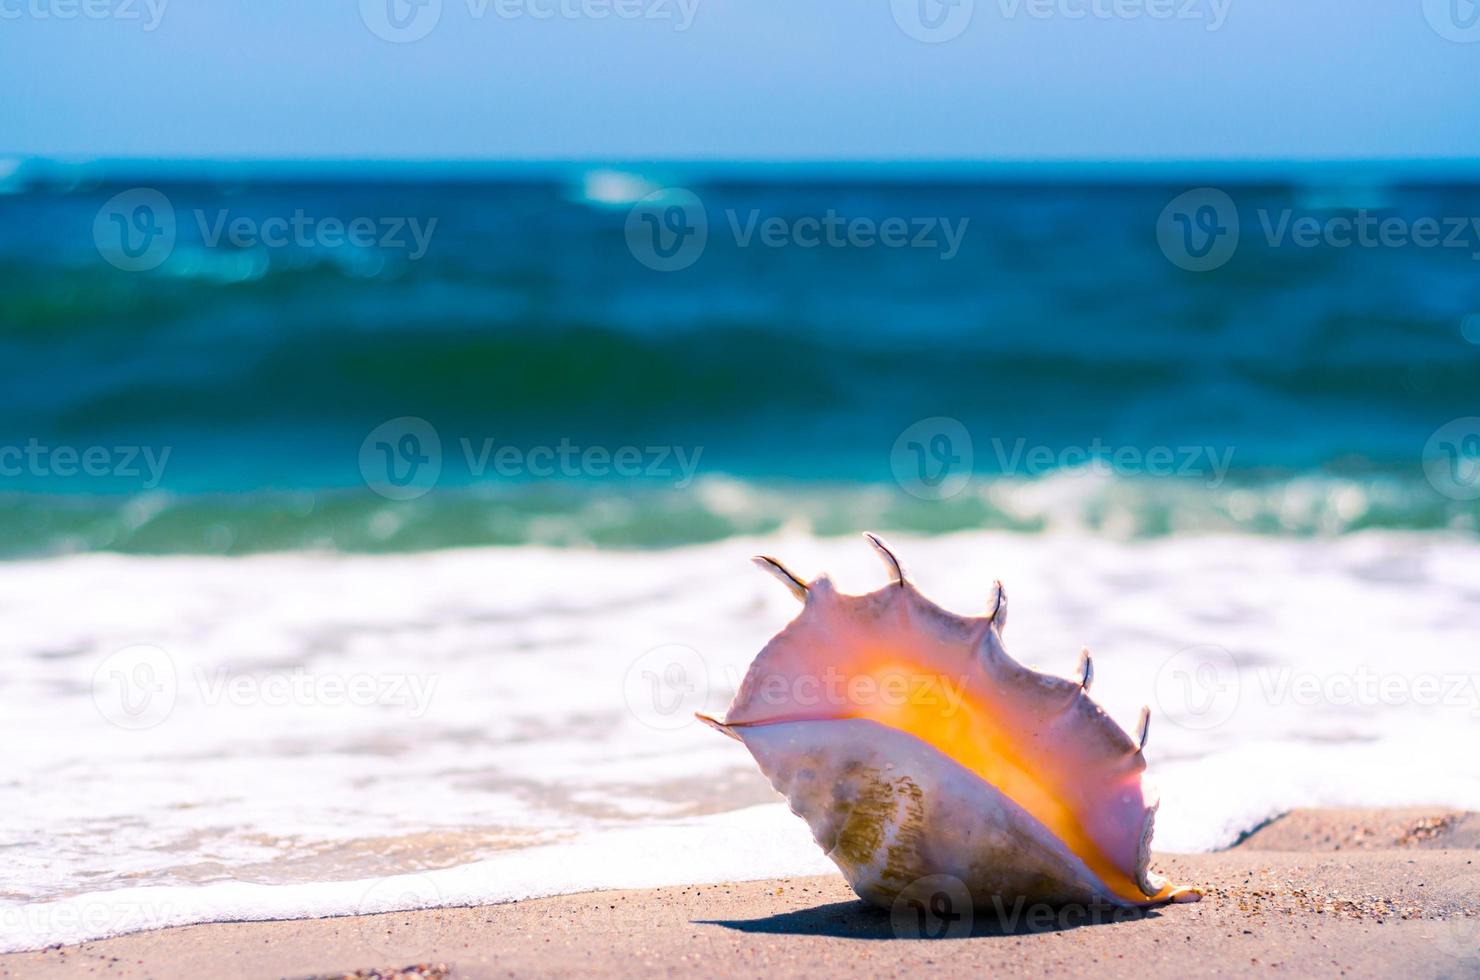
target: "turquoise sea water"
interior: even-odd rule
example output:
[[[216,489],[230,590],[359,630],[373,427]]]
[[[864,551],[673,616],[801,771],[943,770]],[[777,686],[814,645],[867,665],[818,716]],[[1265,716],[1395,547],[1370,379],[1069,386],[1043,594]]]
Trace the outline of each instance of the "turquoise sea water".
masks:
[[[331,172],[311,178],[261,166],[157,171],[21,168],[0,197],[0,448],[0,539],[9,555],[94,550],[231,553],[302,548],[398,550],[485,543],[671,545],[802,525],[824,534],[877,525],[927,533],[976,527],[1042,529],[1065,523],[1144,536],[1197,528],[1307,534],[1376,527],[1474,530],[1480,509],[1463,494],[1436,492],[1423,460],[1448,451],[1456,480],[1471,481],[1480,435],[1466,426],[1432,440],[1442,425],[1474,415],[1480,371],[1480,228],[1480,187],[1422,175],[1379,181],[1347,170],[1295,178],[1268,172],[1213,174],[1240,228],[1236,250],[1216,269],[1191,272],[1169,256],[1159,230],[1181,233],[1166,208],[1190,187],[1170,172],[1110,168],[1099,185],[1083,170],[898,173],[888,170],[622,168]],[[684,268],[660,272],[633,250],[634,202],[683,183],[708,238]],[[1294,223],[1362,219],[1413,229],[1430,218],[1453,243],[1429,246],[1410,237],[1349,246],[1297,240]],[[422,420],[439,445],[413,500],[377,492],[377,480],[428,455],[403,440],[406,419]],[[120,231],[145,248],[139,199],[172,226],[159,263],[131,272]],[[950,495],[912,493],[910,470],[954,465],[970,478]],[[1090,475],[1047,504],[1028,500],[1042,480]],[[903,246],[876,240],[888,219],[909,229]],[[832,242],[808,243],[829,216],[838,230]],[[640,450],[620,471],[614,452]],[[539,465],[565,446],[565,465]]]

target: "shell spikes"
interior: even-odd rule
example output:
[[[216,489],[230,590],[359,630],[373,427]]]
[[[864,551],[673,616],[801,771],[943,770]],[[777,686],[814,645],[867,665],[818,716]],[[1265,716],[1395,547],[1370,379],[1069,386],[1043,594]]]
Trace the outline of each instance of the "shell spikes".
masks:
[[[800,601],[805,602],[808,588],[807,583],[790,571],[776,559],[771,557],[758,555],[752,558],[752,562],[763,570],[777,578]]]
[[[1021,897],[1031,902],[1148,906],[1199,899],[1197,889],[1174,887],[1148,870],[1156,799],[1143,780],[1149,712],[1142,712],[1134,737],[1123,730],[1088,696],[1094,667],[1086,649],[1074,680],[1038,673],[1011,659],[1002,643],[1007,595],[999,582],[990,615],[960,617],[921,595],[891,548],[871,533],[867,540],[884,560],[892,581],[865,596],[839,593],[826,575],[807,583],[770,557],[755,560],[802,601],[802,611],[758,653],[723,720],[703,720],[743,743],[861,897],[886,908],[910,883],[930,875],[951,875],[979,902]]]
[[[1136,728],[1136,751],[1140,754],[1144,749],[1149,735],[1150,719],[1150,711],[1149,706],[1143,706],[1138,717]]]
[[[906,573],[901,563],[890,547],[876,534],[872,532],[865,532],[864,536],[884,561],[894,583],[903,586],[908,581]]]

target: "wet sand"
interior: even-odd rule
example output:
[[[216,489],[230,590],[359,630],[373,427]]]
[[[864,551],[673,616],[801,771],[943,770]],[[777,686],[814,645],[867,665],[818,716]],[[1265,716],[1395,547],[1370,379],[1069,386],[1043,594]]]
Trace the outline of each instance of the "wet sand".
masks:
[[[839,876],[581,894],[490,906],[326,919],[197,925],[0,957],[0,977],[329,977],[688,976],[813,977],[835,973],[904,977],[936,970],[962,975],[1135,977],[1244,975],[1253,972],[1325,977],[1480,977],[1480,814],[1423,808],[1379,811],[1297,811],[1258,830],[1230,851],[1204,855],[1158,855],[1153,866],[1176,880],[1206,888],[1203,901],[1134,915],[1052,914],[1045,910],[983,909],[949,928],[969,935],[930,941],[907,937],[917,926],[859,902]]]

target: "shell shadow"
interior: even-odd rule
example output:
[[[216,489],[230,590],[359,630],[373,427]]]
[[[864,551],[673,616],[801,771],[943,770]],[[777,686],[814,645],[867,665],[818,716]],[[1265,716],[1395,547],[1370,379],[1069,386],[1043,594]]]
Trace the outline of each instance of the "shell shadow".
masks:
[[[898,921],[890,912],[861,901],[844,901],[752,919],[695,919],[692,923],[716,925],[746,933],[803,935],[866,940],[927,940],[1018,936],[1158,918],[1157,910],[1068,907],[1055,909],[1042,906],[1007,905],[1001,909],[989,908],[971,916],[969,923],[949,925],[926,922],[922,925],[907,918]]]

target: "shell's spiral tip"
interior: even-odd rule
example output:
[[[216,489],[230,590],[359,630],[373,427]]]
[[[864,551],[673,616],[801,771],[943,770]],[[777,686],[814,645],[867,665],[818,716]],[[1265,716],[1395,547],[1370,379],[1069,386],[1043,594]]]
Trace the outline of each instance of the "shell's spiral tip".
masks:
[[[752,558],[753,563],[782,582],[799,601],[806,602],[808,586],[805,581],[791,572],[774,557],[757,555]]]
[[[1142,706],[1136,728],[1136,749],[1138,753],[1144,750],[1149,735],[1150,717],[1150,711],[1149,706]]]
[[[1180,904],[1197,902],[1201,900],[1204,894],[1202,889],[1194,887],[1183,887],[1175,889],[1168,897],[1167,902],[1175,904]]]
[[[893,551],[881,537],[873,532],[864,532],[864,536],[884,561],[892,580],[896,583],[902,585],[907,581],[907,575],[900,561]]]
[[[1092,658],[1087,647],[1081,649],[1077,671],[1080,679],[1080,689],[1086,693],[1090,690],[1094,677],[1094,671]]]

